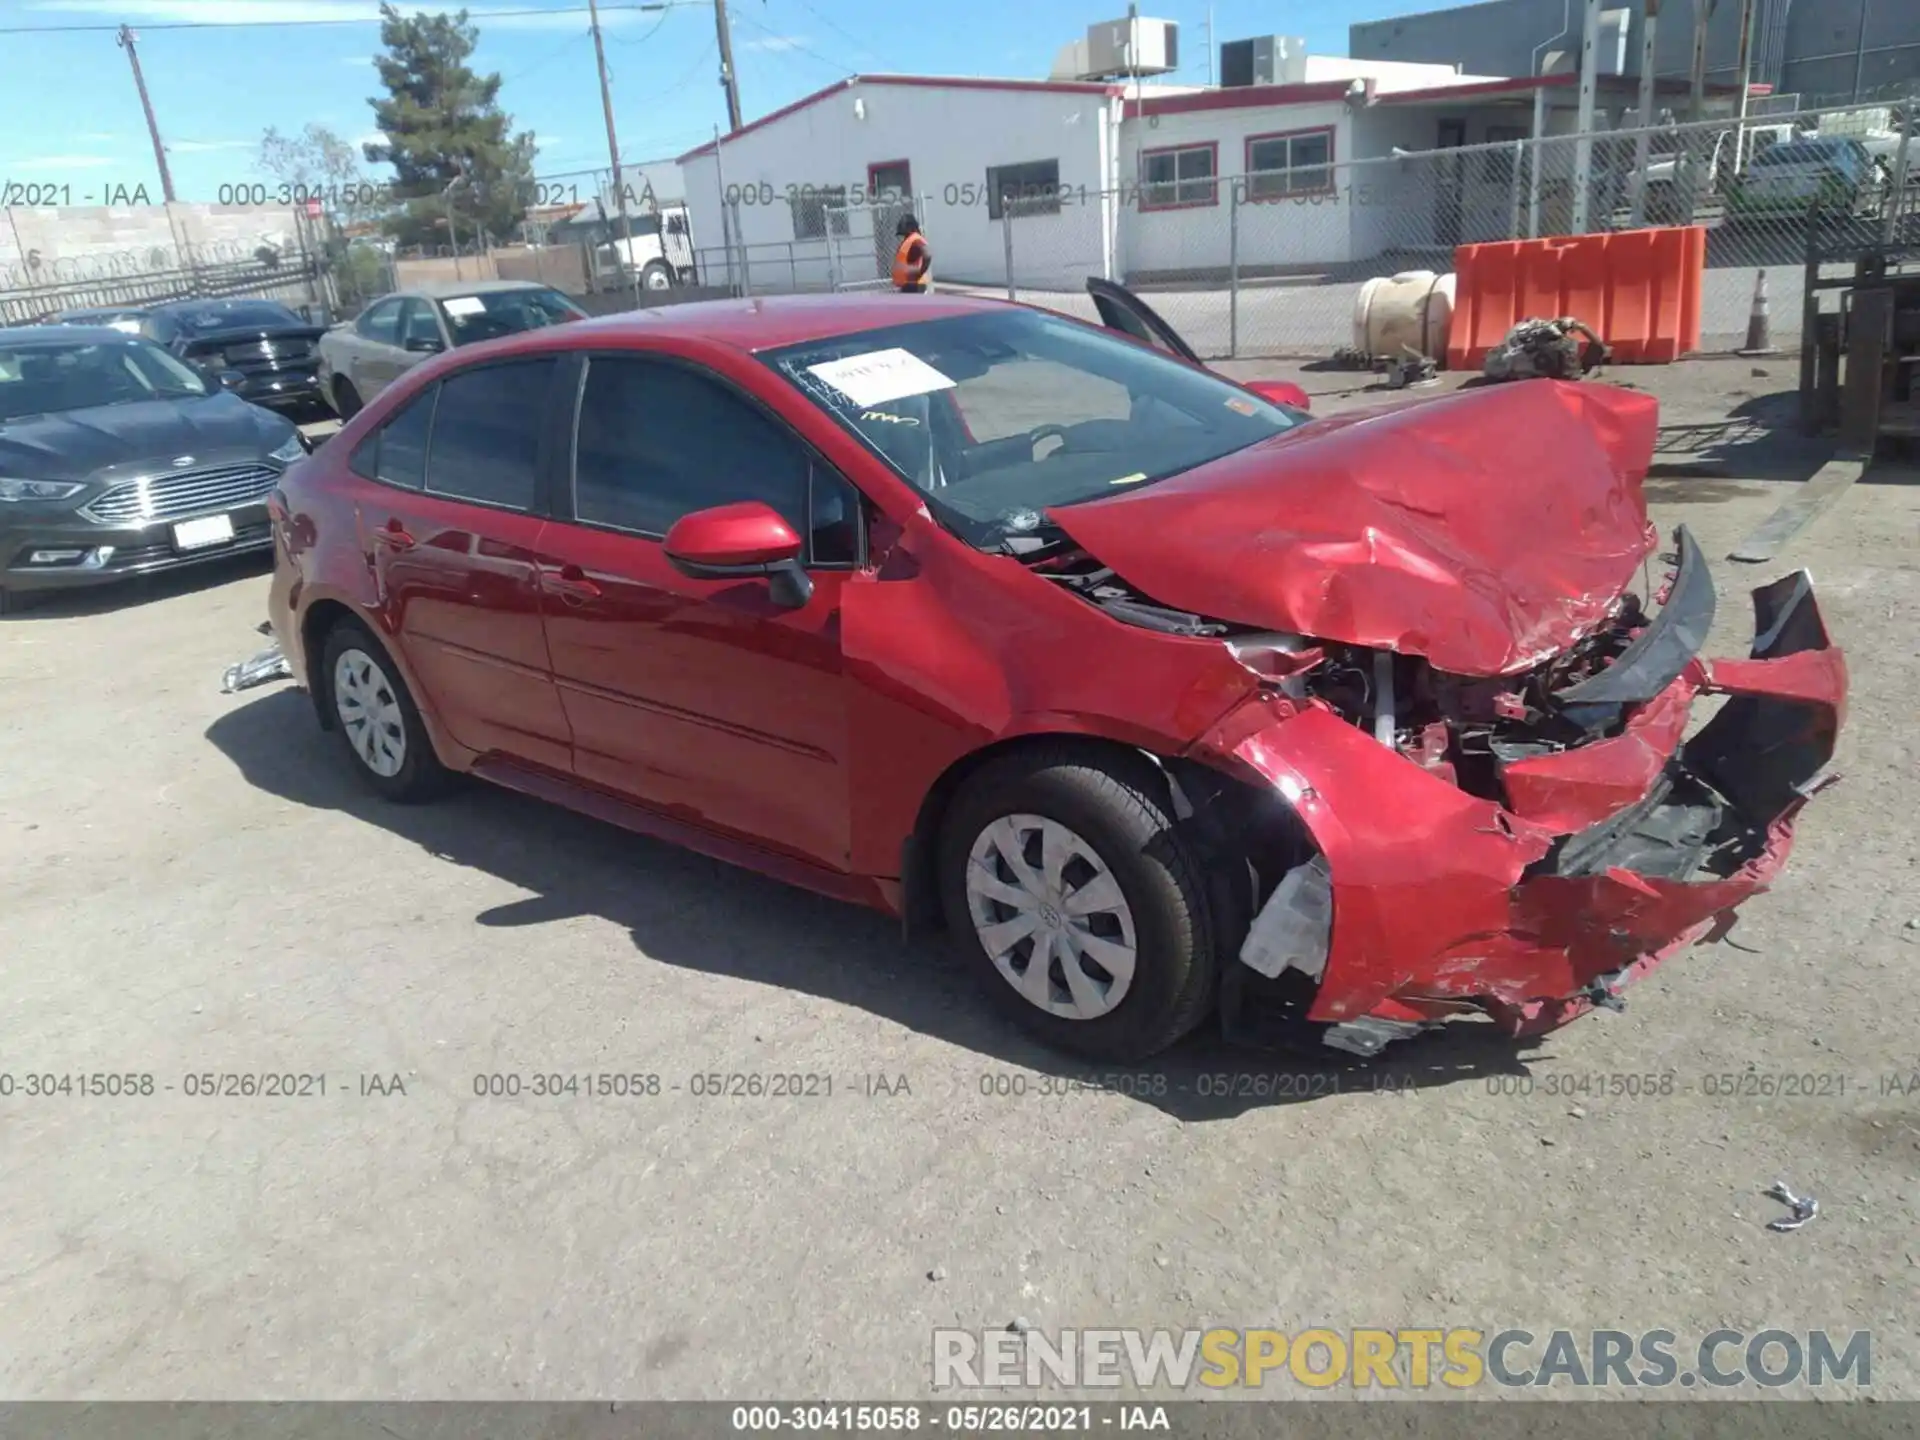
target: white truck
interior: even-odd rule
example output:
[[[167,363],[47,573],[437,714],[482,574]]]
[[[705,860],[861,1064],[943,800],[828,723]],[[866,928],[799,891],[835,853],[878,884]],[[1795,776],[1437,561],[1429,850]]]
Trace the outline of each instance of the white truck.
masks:
[[[648,213],[608,216],[604,231],[605,237],[595,248],[603,275],[620,275],[622,284],[630,284],[636,275],[645,289],[660,291],[695,282],[693,248],[687,210],[683,204],[668,204]]]

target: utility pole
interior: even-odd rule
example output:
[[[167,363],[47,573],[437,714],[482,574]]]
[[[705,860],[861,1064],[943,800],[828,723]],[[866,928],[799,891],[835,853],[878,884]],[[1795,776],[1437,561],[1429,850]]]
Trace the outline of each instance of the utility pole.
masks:
[[[630,273],[637,307],[641,299],[639,269],[634,263],[631,222],[621,170],[614,113],[596,0],[589,0],[590,26],[596,54],[597,67],[608,141],[612,179],[622,223],[624,254],[619,258],[622,269]]]
[[[1708,28],[1712,16],[1717,8],[1718,0],[1692,0],[1694,25],[1690,75],[1690,119],[1697,121],[1704,119]]]
[[[1856,60],[1852,99],[1857,104],[1860,100],[1863,81],[1865,42],[1870,4],[1870,0],[1859,0],[1861,12],[1856,45]]]
[[[135,32],[123,24],[118,31],[118,43],[129,55],[132,71],[149,132],[161,182],[164,202],[174,204],[176,198],[164,148],[157,125],[137,53]]]
[[[733,60],[729,25],[725,0],[713,0],[720,62],[720,81],[725,90],[729,120],[729,134],[734,133],[743,128],[737,81]]]
[[[1734,175],[1742,174],[1750,98],[1752,32],[1755,19],[1755,0],[1742,0],[1738,68],[1738,116],[1733,155]]]
[[[1602,0],[1585,0],[1580,66],[1580,80],[1574,166],[1572,234],[1587,234],[1591,202],[1593,134],[1597,96],[1597,58]]]
[[[1654,123],[1656,80],[1656,46],[1657,24],[1661,0],[1645,0],[1639,82],[1639,133],[1636,138],[1634,174],[1637,178],[1633,198],[1631,223],[1636,229],[1644,222],[1648,187],[1647,176],[1650,153],[1650,129]],[[1678,170],[1688,162],[1683,150],[1676,155],[1676,182],[1680,179]]]

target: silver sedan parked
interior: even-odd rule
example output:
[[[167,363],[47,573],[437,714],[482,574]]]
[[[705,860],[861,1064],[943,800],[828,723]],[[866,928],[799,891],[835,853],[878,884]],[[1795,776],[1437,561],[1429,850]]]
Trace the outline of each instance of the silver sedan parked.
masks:
[[[343,418],[350,418],[368,401],[409,368],[446,349],[558,323],[586,318],[586,312],[561,292],[549,286],[526,281],[471,281],[422,286],[383,297],[369,305],[356,319],[331,328],[319,340],[321,388],[330,405]]]

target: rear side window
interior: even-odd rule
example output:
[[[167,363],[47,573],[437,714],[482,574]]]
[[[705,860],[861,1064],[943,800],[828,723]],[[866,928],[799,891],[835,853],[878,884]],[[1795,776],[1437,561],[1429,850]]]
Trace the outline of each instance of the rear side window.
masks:
[[[484,366],[450,376],[439,384],[426,467],[426,487],[429,493],[514,509],[531,510],[537,500],[540,441],[556,362],[552,357]]]
[[[424,489],[428,439],[439,389],[436,385],[410,402],[385,424],[361,442],[351,457],[350,468],[365,478],[415,491]]]
[[[364,338],[386,344],[398,344],[398,329],[402,301],[389,299],[377,303],[356,322],[355,328],[357,333]]]

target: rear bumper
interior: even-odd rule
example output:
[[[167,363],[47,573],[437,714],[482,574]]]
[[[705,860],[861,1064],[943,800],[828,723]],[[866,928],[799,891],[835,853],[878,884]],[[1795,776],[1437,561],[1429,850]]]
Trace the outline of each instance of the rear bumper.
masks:
[[[1515,1035],[1549,1031],[1600,1005],[1617,1006],[1620,991],[1702,937],[1728,928],[1739,905],[1767,888],[1788,860],[1800,811],[1818,788],[1844,718],[1847,677],[1842,652],[1832,646],[1804,571],[1754,592],[1756,632],[1750,659],[1708,662],[1690,654],[1653,698],[1628,706],[1624,733],[1528,766],[1523,785],[1507,774],[1508,806],[1477,798],[1403,758],[1323,708],[1259,719],[1260,702],[1228,717],[1197,753],[1275,788],[1314,836],[1331,875],[1333,919],[1326,958],[1306,1020],[1391,1036],[1466,1011],[1486,1014]],[[1681,744],[1693,699],[1710,693],[1730,697],[1698,734]]]

